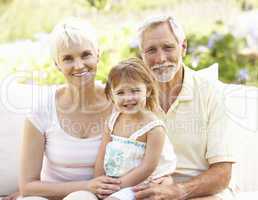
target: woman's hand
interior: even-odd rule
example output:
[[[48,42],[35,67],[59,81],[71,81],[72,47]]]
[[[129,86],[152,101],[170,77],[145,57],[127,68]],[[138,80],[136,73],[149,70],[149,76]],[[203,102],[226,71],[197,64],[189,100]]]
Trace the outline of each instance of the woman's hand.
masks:
[[[16,200],[20,194],[19,192],[15,192],[11,194],[6,197],[5,197],[1,200]]]
[[[88,184],[88,190],[92,192],[97,195],[100,199],[102,199],[121,189],[120,187],[121,181],[118,179],[105,176],[102,176],[95,178],[89,181]]]

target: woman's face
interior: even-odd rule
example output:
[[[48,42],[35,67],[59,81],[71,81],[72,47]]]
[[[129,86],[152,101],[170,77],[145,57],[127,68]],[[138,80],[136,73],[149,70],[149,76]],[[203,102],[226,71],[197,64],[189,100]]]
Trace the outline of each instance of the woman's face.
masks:
[[[94,81],[97,70],[98,56],[98,50],[94,48],[94,47],[91,42],[85,39],[80,42],[76,42],[70,41],[68,46],[66,45],[61,45],[58,50],[57,55],[58,53],[57,60],[57,65],[60,70],[64,75],[68,82],[74,85],[78,86],[82,86],[92,81]]]

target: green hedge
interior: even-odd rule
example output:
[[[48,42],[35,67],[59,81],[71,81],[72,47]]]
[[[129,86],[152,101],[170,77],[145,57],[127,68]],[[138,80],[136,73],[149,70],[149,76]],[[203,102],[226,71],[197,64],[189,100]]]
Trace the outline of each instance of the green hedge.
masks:
[[[243,49],[246,44],[245,39],[238,39],[229,33],[220,33],[214,32],[210,35],[206,36],[201,36],[193,34],[188,35],[188,52],[184,59],[185,64],[195,70],[198,70],[206,67],[216,62],[219,64],[219,76],[222,81],[227,82],[235,82],[237,78],[240,69],[247,68],[252,76],[251,75],[250,82],[256,82],[257,78],[254,74],[257,74],[257,70],[255,67],[256,63],[254,61],[239,55],[239,52]],[[130,47],[129,42],[133,34],[132,29],[128,28],[123,28],[119,30],[121,31],[115,30],[112,32],[104,33],[100,37],[100,45],[101,53],[100,62],[98,68],[97,79],[105,82],[108,73],[111,67],[123,59],[136,56],[138,55],[137,49]],[[37,79],[36,82],[43,84],[63,83],[64,79],[60,72],[56,70],[50,58],[46,58],[45,62],[38,63],[32,60],[28,69],[35,72],[40,72],[44,71],[45,75],[41,78]],[[22,81],[28,82],[32,77],[27,77]],[[15,66],[15,72],[20,71],[19,66]]]

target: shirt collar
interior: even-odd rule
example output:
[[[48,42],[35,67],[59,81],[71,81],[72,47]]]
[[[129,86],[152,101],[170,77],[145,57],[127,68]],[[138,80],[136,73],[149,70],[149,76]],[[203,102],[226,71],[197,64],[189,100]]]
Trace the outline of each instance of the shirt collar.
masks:
[[[194,73],[194,71],[187,67],[183,64],[184,75],[183,79],[183,83],[182,88],[177,98],[180,101],[189,101],[193,99],[194,87],[193,79]]]
[[[194,71],[184,65],[183,64],[184,75],[183,79],[183,83],[182,88],[178,96],[173,104],[172,104],[166,114],[163,109],[159,106],[158,108],[159,114],[164,117],[178,106],[180,102],[185,102],[190,101],[193,99],[194,89],[194,82],[193,78],[194,74]]]

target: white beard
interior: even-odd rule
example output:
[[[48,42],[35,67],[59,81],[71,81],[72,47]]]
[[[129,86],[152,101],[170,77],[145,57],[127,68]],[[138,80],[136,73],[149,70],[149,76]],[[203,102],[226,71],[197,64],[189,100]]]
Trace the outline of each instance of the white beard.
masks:
[[[181,65],[181,61],[179,61],[177,65],[174,64],[170,67],[164,70],[161,74],[158,72],[154,70],[153,69],[156,68],[162,67],[162,65],[152,67],[152,71],[153,71],[155,77],[157,81],[161,83],[165,83],[171,81],[174,77],[175,75],[178,71]]]
[[[164,83],[168,82],[172,80],[176,73],[177,72],[176,67],[174,67],[165,71],[161,74],[155,73],[156,80],[159,82]]]

